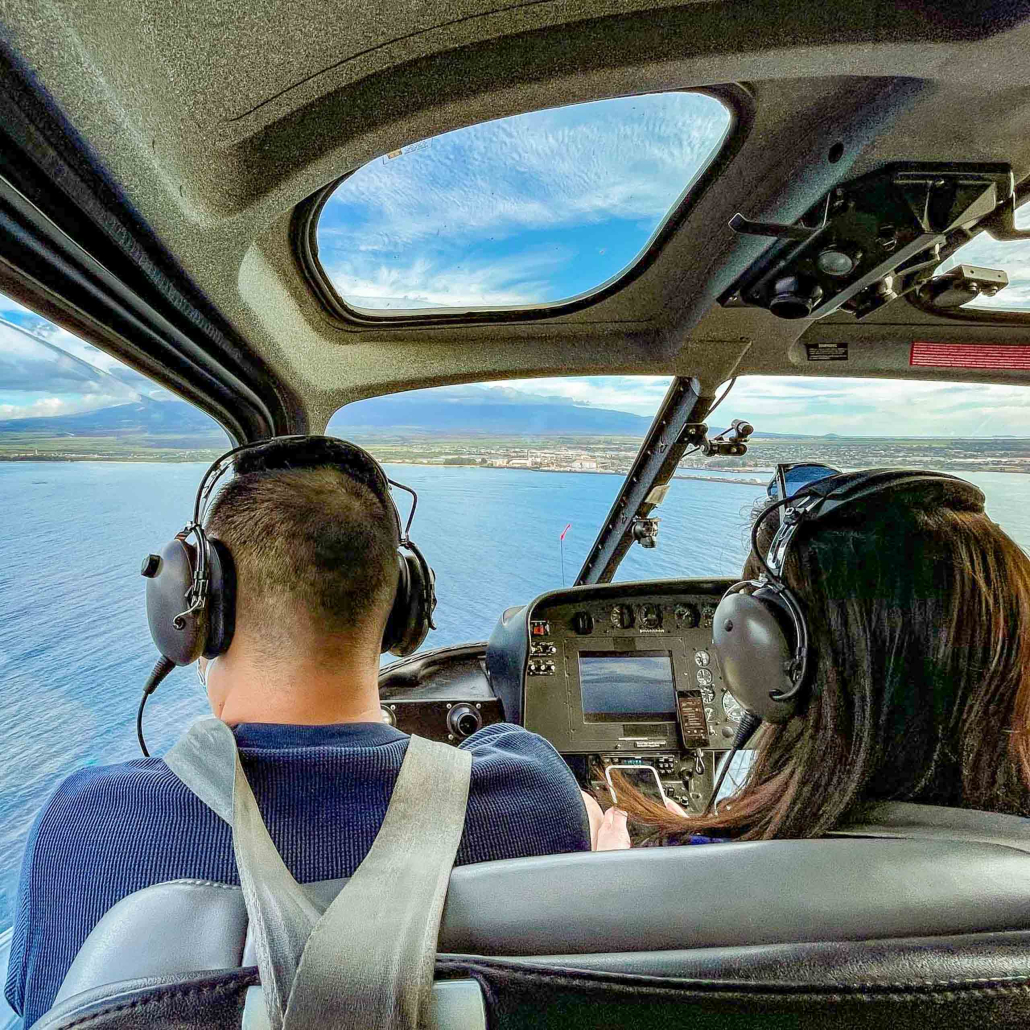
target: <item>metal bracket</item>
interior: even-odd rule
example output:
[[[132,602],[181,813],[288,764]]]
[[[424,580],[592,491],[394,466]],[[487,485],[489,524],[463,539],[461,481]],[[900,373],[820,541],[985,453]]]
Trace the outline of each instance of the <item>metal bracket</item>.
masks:
[[[660,520],[655,518],[645,518],[639,517],[633,520],[631,532],[633,540],[646,549],[652,549],[656,547]]]
[[[729,221],[729,228],[739,234],[755,235],[800,241],[809,241],[828,225],[832,191],[827,194],[821,225],[810,227],[800,223],[792,225],[751,220],[738,212]]]
[[[986,232],[997,241],[1009,242],[1030,239],[1030,229],[1018,229],[1015,225],[1016,202],[1014,195],[1008,197],[995,212],[981,223]]]
[[[685,450],[692,445],[700,445],[707,431],[706,425],[690,421],[700,400],[700,385],[696,379],[677,378],[672,383],[577,578],[576,585],[610,582],[633,541],[633,525],[637,520],[648,518],[655,507],[653,489],[669,482]]]
[[[750,220],[738,212],[729,221],[729,228],[739,234],[781,238],[798,241],[809,241],[821,228],[812,228],[801,225],[792,225],[755,221]]]

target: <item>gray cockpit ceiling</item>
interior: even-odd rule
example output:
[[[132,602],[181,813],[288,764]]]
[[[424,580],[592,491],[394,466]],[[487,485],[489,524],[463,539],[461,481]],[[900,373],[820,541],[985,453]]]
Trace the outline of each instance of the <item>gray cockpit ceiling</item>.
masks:
[[[721,307],[716,300],[769,243],[732,233],[726,223],[737,210],[753,218],[795,220],[832,186],[894,161],[1006,162],[1020,181],[1030,172],[1030,10],[1025,4],[661,3],[645,0],[547,0],[503,6],[481,0],[428,4],[252,0],[218,5],[151,0],[96,3],[12,0],[3,9],[7,34],[73,127],[190,277],[305,407],[314,430],[343,402],[399,389],[512,376],[655,373],[697,376],[706,395],[732,374],[824,374],[1020,381],[1030,373],[909,368],[911,342],[1028,342],[1030,324],[949,317],[897,300],[860,322],[842,313],[818,322],[780,320],[759,308]],[[446,131],[519,112],[620,95],[707,86],[733,107],[736,127],[710,178],[688,198],[685,218],[635,277],[587,304],[529,319],[454,320],[453,324],[352,324],[333,316],[313,293],[296,256],[297,207],[336,178],[391,150]],[[850,343],[849,363],[807,367],[800,341]]]

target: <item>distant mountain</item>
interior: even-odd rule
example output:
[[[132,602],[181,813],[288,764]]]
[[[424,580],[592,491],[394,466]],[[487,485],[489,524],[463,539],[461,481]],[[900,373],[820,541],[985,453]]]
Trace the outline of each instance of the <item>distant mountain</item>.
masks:
[[[467,387],[416,391],[366,400],[347,406],[331,418],[328,432],[341,435],[412,436],[442,435],[521,436],[525,435],[622,436],[643,437],[652,419],[625,412],[579,404],[559,397],[538,397],[507,388]],[[172,447],[221,447],[227,442],[224,432],[207,416],[185,401],[143,399],[79,414],[0,420],[0,441],[16,434],[22,438],[99,437],[145,445]]]
[[[227,445],[226,433],[211,418],[188,403],[180,400],[158,401],[143,397],[138,401],[76,414],[0,420],[0,440],[16,434],[23,438],[54,439],[64,437],[108,438],[169,447],[222,447]]]
[[[504,387],[464,386],[438,390],[429,389],[368,399],[348,405],[335,414],[329,422],[329,432],[334,434],[413,435],[442,434],[446,435],[519,436],[524,435],[629,436],[642,437],[651,423],[651,418],[626,412],[575,403],[565,398],[537,396]]]

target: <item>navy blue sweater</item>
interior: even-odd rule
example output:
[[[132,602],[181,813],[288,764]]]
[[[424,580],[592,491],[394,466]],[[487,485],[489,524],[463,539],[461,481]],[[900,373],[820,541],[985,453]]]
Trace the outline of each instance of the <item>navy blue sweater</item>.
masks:
[[[22,872],[6,989],[7,1000],[29,1025],[49,1008],[75,955],[96,923],[118,900],[148,885],[179,878],[200,878],[238,884],[229,827],[178,780],[159,757],[81,770],[63,782],[40,814],[29,835]],[[274,843],[298,882],[350,876],[367,853],[382,822],[407,745],[407,736],[386,725],[366,723],[315,727],[248,724],[235,728],[242,761]],[[474,754],[469,801],[457,864],[589,849],[589,827],[575,778],[547,741],[518,727],[502,724],[483,728],[460,745]]]

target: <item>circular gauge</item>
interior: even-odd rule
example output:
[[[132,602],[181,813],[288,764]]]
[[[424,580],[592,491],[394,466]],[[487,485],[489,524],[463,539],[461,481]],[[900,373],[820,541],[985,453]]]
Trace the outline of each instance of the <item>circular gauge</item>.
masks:
[[[695,653],[695,661],[698,667],[703,668],[707,668],[710,664],[711,659],[708,651],[704,650],[700,650]]]
[[[715,612],[715,606],[709,604],[703,606],[700,613],[701,617],[702,625],[705,628],[712,628]]]
[[[715,699],[714,691],[708,687],[701,686],[700,691],[702,698],[703,704],[713,704]]]
[[[722,704],[724,712],[728,720],[734,723],[738,723],[743,715],[743,708],[739,702],[735,699],[729,691],[724,691],[722,698]]]
[[[617,628],[628,629],[634,625],[634,615],[632,609],[627,605],[617,605],[611,611],[610,618],[612,625]]]
[[[702,668],[697,670],[696,678],[699,685],[703,687],[710,687],[713,682],[713,675],[710,669]]]
[[[697,626],[699,622],[699,615],[696,607],[691,604],[680,604],[675,609],[674,613],[677,623],[687,628],[693,628]]]
[[[642,627],[650,629],[657,629],[661,627],[662,623],[662,613],[660,607],[654,604],[645,604],[640,607],[639,613],[640,623]]]

